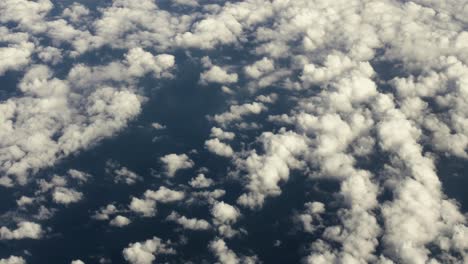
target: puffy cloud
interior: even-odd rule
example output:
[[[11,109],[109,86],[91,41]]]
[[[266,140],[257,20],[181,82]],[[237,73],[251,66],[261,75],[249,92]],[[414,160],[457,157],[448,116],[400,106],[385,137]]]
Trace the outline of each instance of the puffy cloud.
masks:
[[[121,167],[121,168],[114,170],[115,175],[114,182],[119,183],[124,183],[130,185],[134,184],[138,181],[142,180],[142,178],[134,172],[125,167]]]
[[[80,260],[74,260],[70,263],[73,264],[86,264],[82,261]]]
[[[156,191],[149,190],[145,191],[144,195],[146,199],[150,199],[163,203],[167,203],[179,201],[184,199],[186,194],[182,191],[178,191],[172,190],[163,186],[162,186]]]
[[[323,203],[319,202],[308,202],[304,205],[305,209],[302,213],[295,215],[294,216],[294,220],[299,223],[304,231],[312,233],[316,230],[317,226],[318,226],[322,225],[321,220],[322,222],[322,219],[320,215],[324,213],[325,211],[325,206]]]
[[[208,83],[216,83],[223,84],[236,83],[238,80],[238,75],[235,73],[229,73],[225,70],[219,66],[213,65],[210,69],[200,74],[200,82],[205,84]]]
[[[172,4],[177,5],[186,6],[195,7],[199,5],[197,1],[195,0],[172,0]]]
[[[162,130],[166,128],[166,126],[156,122],[154,123],[152,123],[151,126],[156,130]]]
[[[71,169],[67,172],[70,177],[77,180],[81,182],[87,182],[88,180],[91,176],[90,174],[80,171],[73,169]]]
[[[265,151],[265,155],[258,155],[255,151],[251,151],[246,159],[240,159],[236,161],[239,167],[247,172],[247,183],[246,187],[248,192],[241,195],[238,200],[239,204],[252,208],[262,207],[266,196],[278,196],[281,192],[278,184],[282,181],[288,180],[291,169],[299,168],[304,165],[298,158],[306,152],[308,148],[307,139],[291,131],[282,131],[281,134],[275,134],[268,132],[263,133],[259,140],[263,145]]]
[[[56,187],[52,193],[53,201],[57,203],[62,204],[69,205],[67,204],[75,203],[79,201],[83,198],[83,194],[82,193],[70,188],[60,187]]]
[[[25,196],[21,196],[20,198],[16,200],[17,205],[20,207],[24,207],[25,205],[29,205],[33,203],[35,199],[30,197]]]
[[[143,242],[130,243],[128,247],[123,250],[123,255],[126,261],[132,264],[149,264],[153,263],[158,255],[165,254],[176,254],[175,250],[169,246],[167,242],[166,243],[156,236],[151,239],[149,239]]]
[[[177,213],[173,211],[166,219],[167,220],[172,221],[180,225],[185,229],[194,230],[206,230],[211,228],[211,226],[206,220],[193,218],[187,218],[186,216],[182,216]]]
[[[0,239],[3,240],[9,240],[30,239],[39,239],[43,236],[43,231],[41,225],[38,224],[33,222],[24,221],[17,223],[17,229],[11,230],[7,227],[3,226],[0,229]]]
[[[206,178],[204,174],[198,174],[198,175],[190,180],[189,185],[193,187],[194,188],[206,188],[211,186],[214,182],[212,179],[208,178]]]
[[[125,126],[129,120],[139,113],[142,99],[129,90],[120,90],[109,87],[96,87],[91,91],[78,94],[72,92],[68,82],[54,78],[50,69],[43,65],[31,67],[18,86],[25,95],[19,98],[11,98],[0,104],[0,110],[2,117],[0,124],[2,131],[0,135],[2,142],[0,158],[2,162],[1,170],[7,175],[15,176],[17,182],[22,184],[26,183],[28,174],[36,172],[38,169],[53,165],[58,160],[80,149],[88,147],[103,138],[111,136]],[[5,175],[2,179],[7,179]]]
[[[215,121],[223,126],[227,125],[231,122],[241,120],[243,116],[254,114],[258,114],[265,110],[266,110],[266,108],[264,104],[256,102],[252,102],[254,103],[248,103],[241,105],[236,105],[230,106],[229,111],[214,116],[213,119]]]
[[[4,74],[7,70],[20,70],[31,62],[31,57],[35,47],[34,43],[26,42],[21,43],[9,45],[8,47],[0,47],[0,76]]]
[[[221,128],[216,127],[212,127],[210,136],[213,137],[217,138],[221,140],[232,140],[235,138],[235,134],[232,132],[223,131]]]
[[[138,199],[140,198],[133,197],[129,206],[129,209],[134,212],[142,215],[145,217],[151,217],[155,215],[156,213],[156,204],[155,200],[149,199]]]
[[[83,18],[89,15],[90,11],[88,8],[81,4],[76,2],[71,5],[70,6],[65,8],[62,12],[62,16],[69,19],[71,21],[75,23],[78,23],[83,20]]]
[[[8,0],[0,2],[0,22],[4,23],[13,22],[17,22],[23,28],[31,30],[35,32],[39,32],[45,29],[44,21],[44,17],[51,11],[54,6],[51,1],[47,0],[32,1],[26,0]]]
[[[205,146],[208,150],[209,151],[217,155],[225,157],[229,157],[233,156],[234,152],[230,145],[224,143],[218,140],[220,139],[216,138],[214,139],[210,139],[206,141],[205,142]]]
[[[218,259],[219,263],[224,264],[251,264],[258,263],[257,257],[253,256],[238,256],[235,252],[228,248],[224,240],[218,238],[210,242],[209,247],[211,251],[215,254]]]
[[[117,208],[114,204],[108,204],[108,205],[102,208],[93,215],[92,218],[96,219],[97,220],[108,220],[110,216],[119,212]]]
[[[192,20],[192,17],[188,15],[174,15],[166,11],[161,9],[151,0],[140,1],[137,5],[133,1],[125,0],[113,1],[112,6],[101,9],[102,14],[100,18],[93,22],[93,26],[99,45],[109,45],[116,48],[150,47],[160,50],[166,49],[174,45],[173,39],[176,34],[187,31]]]
[[[165,168],[165,172],[168,177],[174,177],[177,171],[184,169],[188,169],[191,168],[195,165],[193,161],[185,154],[168,154],[160,158],[161,162],[164,164]]]
[[[218,202],[212,207],[211,212],[216,222],[221,223],[227,223],[231,224],[236,222],[241,215],[238,209],[235,207],[226,203],[222,202]]]
[[[124,216],[118,215],[108,223],[112,226],[119,227],[123,227],[129,225],[131,222],[131,220]]]
[[[10,257],[2,259],[0,259],[0,264],[26,264],[26,262],[24,258],[16,256],[10,256]]]

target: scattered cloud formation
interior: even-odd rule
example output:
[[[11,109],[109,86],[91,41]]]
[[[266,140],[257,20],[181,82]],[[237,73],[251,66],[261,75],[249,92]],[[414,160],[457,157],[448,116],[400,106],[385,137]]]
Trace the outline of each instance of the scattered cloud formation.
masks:
[[[17,228],[12,230],[7,227],[3,226],[0,229],[0,240],[10,240],[31,239],[40,239],[44,233],[42,229],[41,225],[38,224],[33,222],[24,221],[17,223]]]
[[[193,161],[185,154],[168,154],[163,157],[159,158],[164,165],[165,169],[165,174],[169,177],[174,177],[177,171],[191,168],[195,165]]]
[[[300,259],[305,263],[464,263],[468,261],[468,226],[463,201],[456,201],[450,192],[451,168],[466,166],[468,155],[468,43],[466,2],[459,0],[437,1],[350,0],[324,1],[317,0],[273,1],[115,0],[102,3],[83,1],[69,3],[47,0],[1,0],[0,5],[0,77],[5,87],[0,94],[0,188],[11,188],[6,192],[14,209],[2,213],[1,240],[40,239],[50,230],[41,228],[59,210],[71,210],[73,202],[87,205],[94,200],[84,187],[101,180],[92,165],[81,164],[75,169],[67,167],[84,152],[117,135],[127,127],[151,128],[169,133],[175,123],[186,121],[147,111],[146,104],[164,96],[167,90],[186,86],[185,74],[195,76],[190,92],[176,96],[217,95],[213,108],[197,109],[207,118],[200,122],[204,135],[194,131],[192,139],[171,139],[155,148],[162,168],[140,168],[141,162],[124,163],[126,152],[102,167],[111,176],[124,199],[102,193],[103,200],[89,210],[92,218],[116,227],[128,226],[136,216],[153,217],[155,221],[169,221],[178,224],[174,233],[189,230],[205,231],[213,235],[207,248],[220,263],[258,263],[252,242],[230,247],[230,239],[241,233],[254,242],[243,229],[243,218],[262,214],[266,205],[289,198],[282,195],[293,177],[315,188],[296,190],[304,197],[297,208],[289,208],[288,223],[301,239]],[[154,238],[129,244],[122,256],[130,263],[154,263],[160,254],[175,255],[174,243]],[[167,111],[175,111],[178,102],[199,104],[199,98],[179,100],[169,95]],[[26,263],[18,251],[7,253],[0,263]],[[225,158],[216,163],[205,157],[206,151]],[[203,217],[184,210],[191,206],[207,214]],[[336,190],[320,189],[322,180],[335,186]],[[181,77],[166,87],[163,81]],[[280,238],[270,242],[281,249]],[[163,174],[168,177],[147,177],[147,171],[156,176]],[[89,192],[106,188],[98,184]],[[191,151],[180,155],[180,146]],[[199,106],[215,97],[206,96]],[[166,203],[172,203],[169,212],[164,209]],[[221,90],[208,91],[213,84]],[[189,61],[190,74],[184,69]]]
[[[135,264],[151,264],[156,260],[158,255],[165,254],[176,254],[175,250],[168,245],[168,243],[163,241],[157,237],[153,237],[152,239],[149,239],[143,242],[130,243],[128,247],[123,250],[123,255],[125,259],[130,263]]]

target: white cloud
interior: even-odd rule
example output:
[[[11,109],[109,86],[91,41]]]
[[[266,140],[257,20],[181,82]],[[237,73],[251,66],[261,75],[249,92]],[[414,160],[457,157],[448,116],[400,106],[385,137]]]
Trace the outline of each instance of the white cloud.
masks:
[[[108,204],[108,205],[102,208],[93,215],[92,218],[96,219],[97,220],[109,220],[110,215],[112,215],[118,213],[119,211],[115,205],[113,204]]]
[[[121,167],[121,168],[114,170],[115,175],[114,182],[119,183],[124,183],[130,185],[134,184],[138,181],[142,180],[142,178],[134,172],[125,167]]]
[[[112,226],[119,227],[123,227],[129,225],[131,222],[131,220],[124,216],[118,215],[108,223]]]
[[[195,165],[193,161],[185,154],[168,154],[163,157],[160,158],[161,162],[164,164],[165,168],[165,172],[168,177],[174,177],[177,171],[184,169],[188,169],[193,167]]]
[[[156,259],[158,255],[165,254],[176,254],[175,250],[170,247],[167,242],[163,242],[160,238],[156,237],[151,238],[153,239],[149,239],[143,242],[130,243],[128,247],[123,250],[123,255],[126,261],[132,264],[149,264],[153,263]]]
[[[225,157],[229,157],[233,156],[234,152],[230,145],[224,143],[218,140],[220,139],[216,138],[214,139],[210,139],[206,141],[205,142],[205,147],[211,152],[217,155]]]
[[[88,180],[91,176],[90,174],[80,171],[73,169],[71,169],[67,172],[70,177],[77,180],[81,182],[87,182]]]
[[[85,264],[83,261],[79,260],[75,260],[71,261],[71,264]]]
[[[210,242],[209,247],[211,251],[215,254],[218,259],[219,263],[224,264],[252,264],[257,263],[259,262],[256,257],[257,256],[238,256],[235,252],[228,248],[224,240],[218,238]]]
[[[26,262],[24,258],[22,257],[15,256],[11,256],[7,258],[0,259],[0,264],[26,264]]]
[[[138,199],[140,198],[133,197],[129,206],[129,209],[134,212],[140,214],[145,217],[151,217],[155,215],[156,213],[156,203],[154,200],[150,199]]]
[[[258,114],[267,109],[266,108],[263,103],[254,102],[252,103],[248,103],[241,105],[236,105],[230,106],[229,111],[225,112],[221,114],[218,114],[213,117],[214,121],[215,121],[223,126],[225,126],[231,122],[241,120],[243,116],[255,114]]]
[[[167,203],[179,201],[184,199],[186,194],[182,191],[178,191],[172,190],[163,186],[162,186],[156,191],[149,190],[145,191],[144,196],[146,199],[150,199],[163,203]]]
[[[190,180],[189,185],[193,187],[194,188],[206,188],[211,186],[214,182],[212,179],[208,178],[206,178],[204,174],[198,174],[198,175]]]
[[[162,130],[166,128],[166,126],[156,122],[154,123],[152,123],[151,126],[156,130]]]
[[[218,66],[214,65],[210,68],[210,69],[200,74],[200,82],[204,84],[211,83],[228,84],[232,83],[236,83],[238,80],[238,75],[235,73],[229,73],[224,69]]]
[[[261,207],[264,201],[267,196],[276,196],[280,194],[281,190],[279,186],[280,181],[288,181],[290,170],[299,168],[304,165],[298,158],[306,152],[308,148],[308,144],[307,139],[302,136],[290,131],[287,132],[283,130],[280,134],[275,134],[267,132],[263,133],[259,140],[263,145],[265,151],[265,155],[259,155],[253,150],[245,160],[239,160],[235,162],[247,172],[247,183],[246,187],[249,191],[240,196],[238,200],[239,204],[252,208]]]
[[[185,229],[194,230],[207,230],[211,228],[211,226],[206,220],[193,218],[188,218],[177,213],[173,211],[166,219],[167,220],[172,221],[180,225]]]
[[[186,6],[195,7],[199,5],[197,1],[198,0],[172,0],[172,4]]]
[[[82,193],[70,188],[60,187],[56,187],[52,193],[53,201],[56,203],[68,205],[68,204],[75,203],[79,201],[83,198],[83,194]]]
[[[0,229],[0,240],[10,240],[31,239],[39,239],[43,236],[43,231],[41,225],[38,224],[33,222],[24,221],[17,223],[17,229],[11,230],[7,227],[3,226]]]
[[[223,131],[221,128],[216,127],[212,127],[210,136],[213,137],[217,138],[221,140],[232,140],[235,138],[235,134],[232,132]]]

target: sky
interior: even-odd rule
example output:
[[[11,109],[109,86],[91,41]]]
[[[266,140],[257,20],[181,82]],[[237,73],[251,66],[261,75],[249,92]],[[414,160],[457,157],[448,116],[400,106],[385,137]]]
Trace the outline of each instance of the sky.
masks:
[[[138,0],[1,0],[0,5],[0,223],[0,264],[111,263],[149,264],[154,263],[218,263],[222,264],[295,263],[313,264],[344,263],[411,264],[468,263],[468,177],[468,2],[461,0],[335,0]]]

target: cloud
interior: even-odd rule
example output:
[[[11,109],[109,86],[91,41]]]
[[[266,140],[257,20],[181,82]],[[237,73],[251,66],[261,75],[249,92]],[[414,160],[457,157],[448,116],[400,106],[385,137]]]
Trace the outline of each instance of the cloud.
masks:
[[[211,228],[211,226],[206,220],[193,218],[188,218],[184,216],[182,216],[177,213],[173,211],[166,219],[166,220],[175,222],[176,223],[180,225],[185,229],[194,230],[207,230]]]
[[[184,169],[188,169],[193,167],[195,165],[193,161],[185,154],[168,154],[160,158],[161,162],[163,163],[165,168],[165,172],[168,177],[174,177],[177,171]]]
[[[220,139],[221,140],[232,140],[235,138],[235,134],[232,132],[223,131],[221,128],[216,127],[212,127],[210,136],[216,138]]]
[[[73,189],[62,187],[56,187],[52,193],[53,201],[57,203],[67,205],[71,203],[75,203],[79,201],[83,198],[83,194]]]
[[[149,239],[143,242],[130,243],[128,247],[123,250],[123,255],[126,261],[132,264],[149,264],[153,263],[158,255],[165,254],[176,254],[175,250],[169,246],[167,242],[163,242],[160,238],[156,237],[151,238],[153,239]]]
[[[247,264],[251,264],[258,263],[257,257],[253,256],[254,257],[248,256],[238,256],[235,252],[228,248],[224,240],[220,239],[216,239],[212,241],[211,241],[209,245],[210,250],[215,254],[218,259],[219,263],[224,264],[240,264],[238,263]]]
[[[73,264],[86,264],[82,261],[80,260],[74,260],[70,263]]]
[[[16,256],[11,256],[7,258],[0,259],[0,264],[26,264],[26,260],[25,262],[24,258]]]
[[[134,197],[133,197],[129,206],[129,209],[134,212],[140,214],[145,217],[151,217],[155,215],[156,213],[156,204],[155,200],[149,199],[141,199]]]
[[[107,162],[106,160],[106,165],[105,170],[106,174],[110,174],[114,179],[114,183],[123,183],[128,185],[132,185],[139,181],[143,180],[142,177],[137,174],[126,167],[122,166],[117,162],[112,160],[108,160]]]
[[[87,182],[88,180],[91,176],[90,174],[80,171],[73,169],[71,169],[67,172],[70,177],[77,180],[81,182]]]
[[[233,156],[234,152],[232,148],[228,145],[220,141],[218,140],[220,139],[214,138],[216,139],[212,139],[205,141],[205,147],[211,152],[217,155],[225,157],[229,157]]]
[[[41,225],[38,224],[33,222],[24,221],[17,223],[17,229],[11,230],[7,227],[3,226],[0,229],[0,240],[10,240],[31,239],[39,239],[43,236],[43,231]]]
[[[172,190],[163,186],[162,186],[156,191],[149,190],[145,191],[144,195],[146,199],[150,199],[163,203],[167,203],[179,201],[184,199],[186,194],[182,191],[178,191]]]
[[[298,158],[307,151],[307,139],[291,131],[283,131],[279,134],[264,132],[258,140],[262,143],[265,151],[265,155],[258,155],[255,151],[251,151],[245,160],[241,159],[236,161],[239,167],[247,172],[247,183],[246,188],[248,192],[241,195],[238,199],[238,203],[246,207],[255,208],[262,206],[266,197],[279,195],[281,191],[278,184],[282,181],[288,180],[290,171],[292,169],[300,168],[303,164]]]
[[[224,113],[215,115],[212,119],[222,126],[226,126],[231,122],[241,120],[243,116],[254,114],[258,114],[267,109],[266,108],[263,103],[254,102],[252,103],[248,103],[241,105],[234,105],[230,106],[229,111],[225,112]]]
[[[118,215],[108,223],[112,226],[119,227],[123,227],[129,225],[131,222],[131,220],[124,216]]]
[[[93,215],[92,218],[96,219],[97,220],[109,220],[109,216],[115,214],[119,212],[119,211],[115,205],[113,204],[108,204],[108,205],[102,208]]]
[[[213,65],[210,69],[200,74],[200,82],[204,84],[211,83],[225,84],[236,83],[238,80],[238,75],[235,73],[229,73],[225,70],[219,66]]]
[[[194,188],[206,188],[211,186],[214,182],[212,179],[208,178],[206,178],[204,174],[198,174],[198,175],[190,180],[189,185],[193,187]]]

